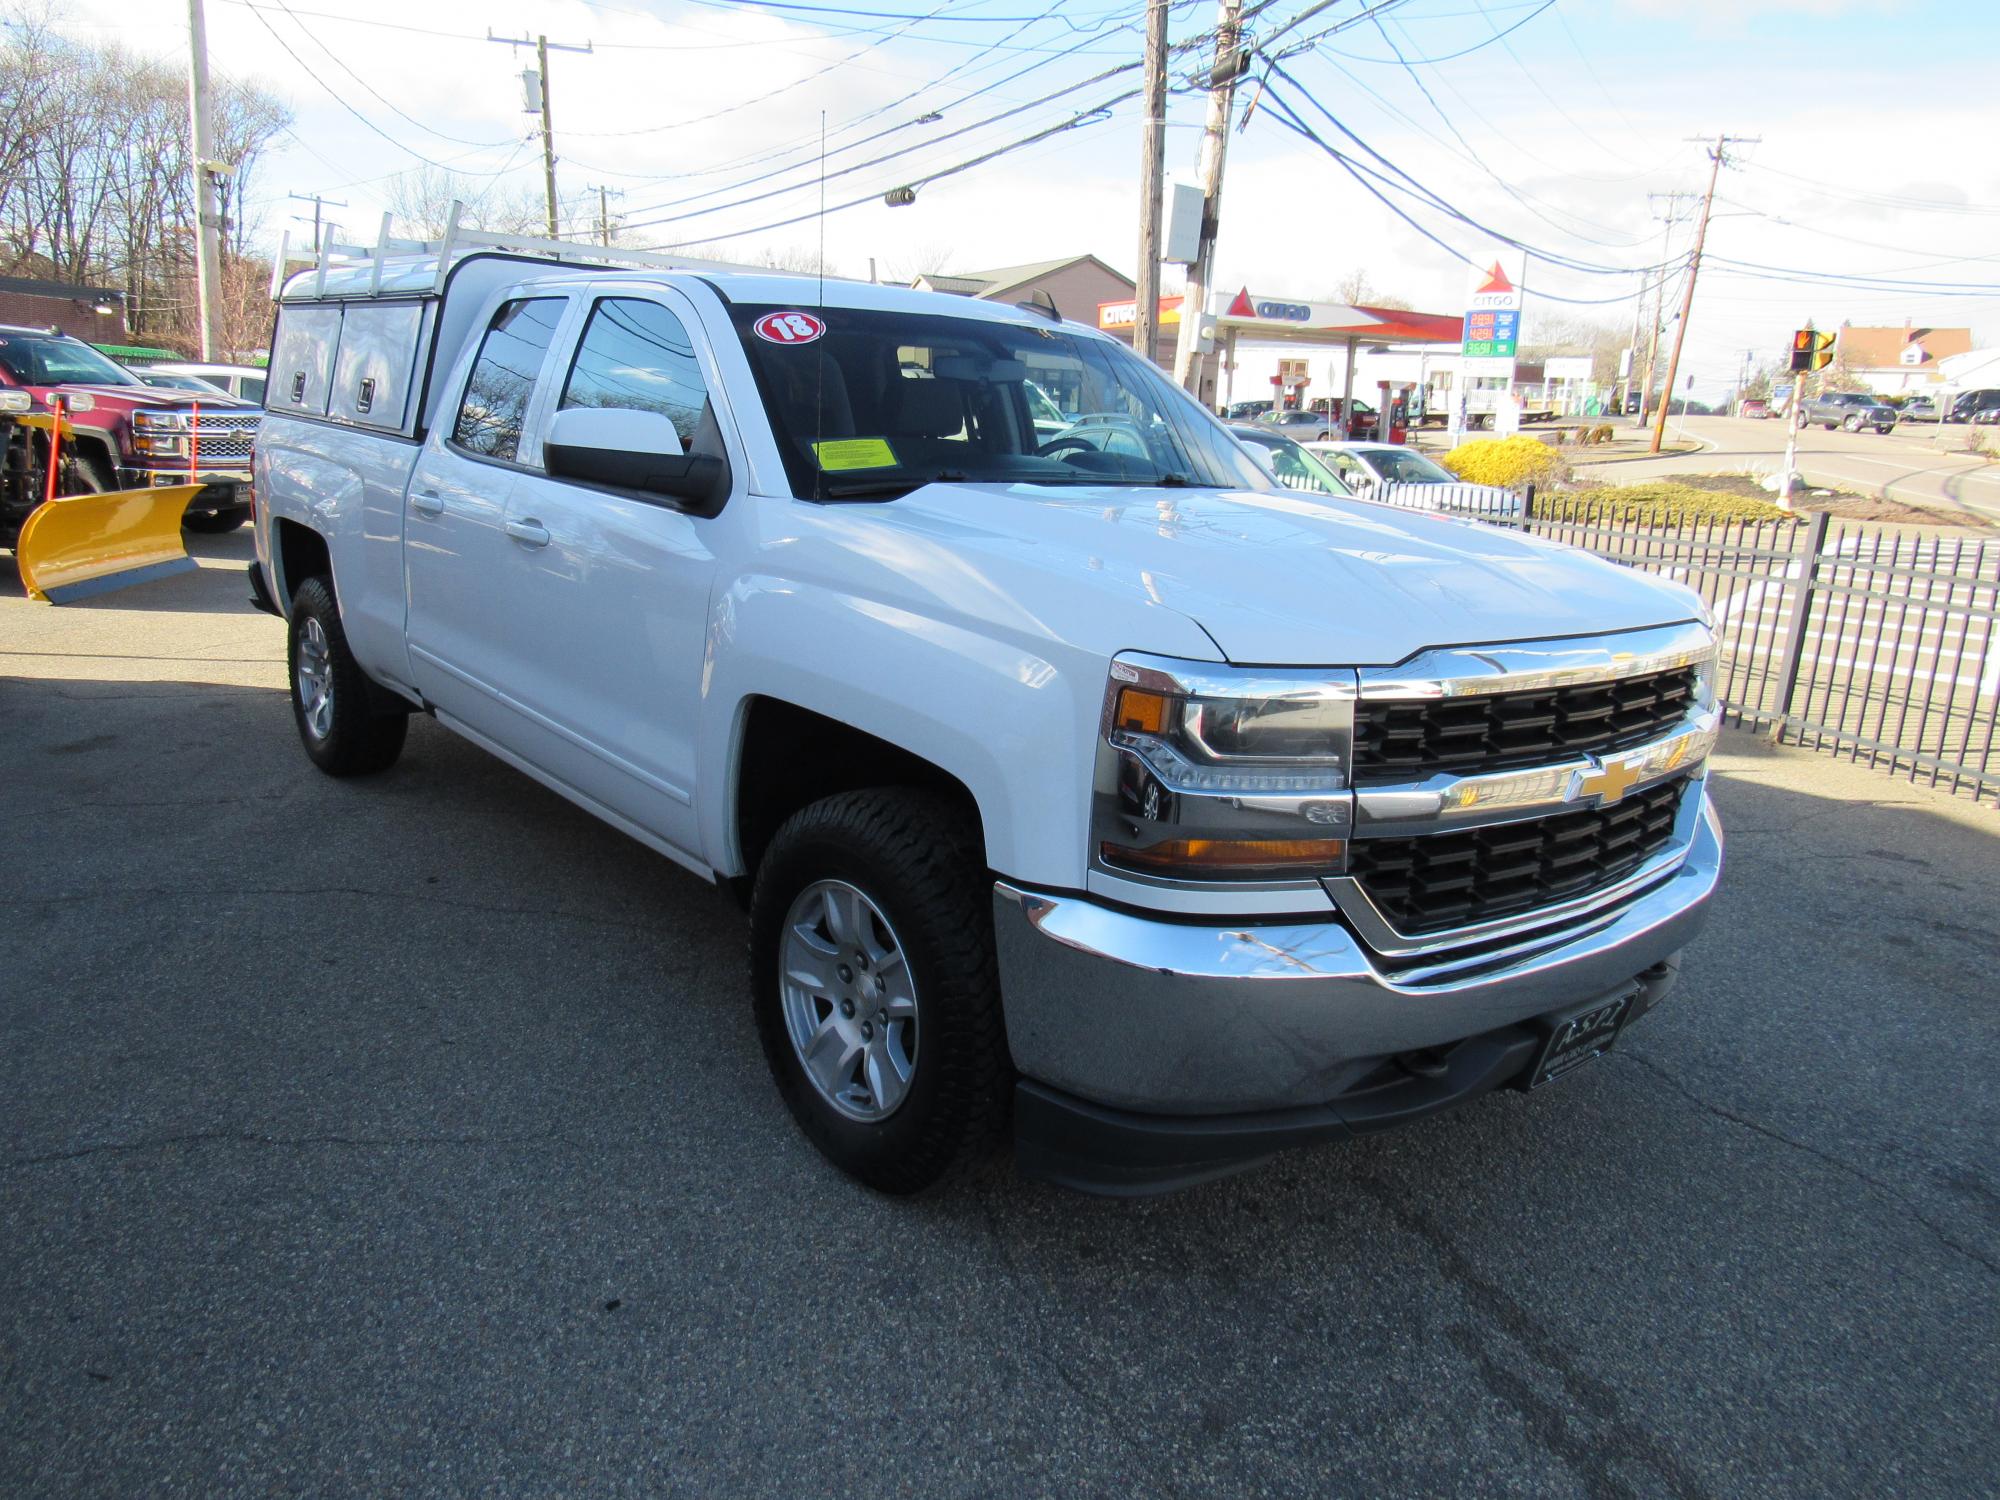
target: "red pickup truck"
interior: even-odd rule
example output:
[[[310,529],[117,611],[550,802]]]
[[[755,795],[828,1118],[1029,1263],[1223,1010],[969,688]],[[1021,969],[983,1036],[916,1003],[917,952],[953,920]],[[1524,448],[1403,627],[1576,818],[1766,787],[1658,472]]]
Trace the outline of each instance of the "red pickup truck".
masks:
[[[229,532],[250,517],[252,449],[263,412],[257,407],[219,392],[213,399],[145,386],[137,377],[84,342],[51,329],[0,325],[0,389],[25,389],[39,410],[61,401],[70,412],[77,476],[88,489],[103,491],[200,482],[205,486],[189,503],[182,524],[192,532]],[[78,394],[90,397],[89,403],[70,403]]]

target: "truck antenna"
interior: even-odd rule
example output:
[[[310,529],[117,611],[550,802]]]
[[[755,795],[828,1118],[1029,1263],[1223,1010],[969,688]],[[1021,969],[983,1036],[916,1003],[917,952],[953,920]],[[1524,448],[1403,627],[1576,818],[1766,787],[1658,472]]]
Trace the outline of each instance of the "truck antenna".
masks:
[[[818,169],[819,187],[816,313],[822,332],[825,327],[824,281],[825,277],[825,170],[826,111],[821,110]],[[824,442],[824,380],[826,352],[817,350],[814,364],[816,379],[815,417],[816,437],[813,447],[815,501],[823,500],[823,467],[821,453]]]

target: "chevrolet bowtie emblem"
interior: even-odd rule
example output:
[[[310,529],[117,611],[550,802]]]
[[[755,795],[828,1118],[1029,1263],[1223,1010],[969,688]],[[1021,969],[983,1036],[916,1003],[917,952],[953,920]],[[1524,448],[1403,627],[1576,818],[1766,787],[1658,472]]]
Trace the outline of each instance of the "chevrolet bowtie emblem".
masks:
[[[1597,795],[1601,805],[1608,806],[1619,802],[1639,779],[1640,771],[1629,762],[1617,761],[1601,765],[1593,771],[1579,773],[1574,796],[1579,799],[1588,795]]]

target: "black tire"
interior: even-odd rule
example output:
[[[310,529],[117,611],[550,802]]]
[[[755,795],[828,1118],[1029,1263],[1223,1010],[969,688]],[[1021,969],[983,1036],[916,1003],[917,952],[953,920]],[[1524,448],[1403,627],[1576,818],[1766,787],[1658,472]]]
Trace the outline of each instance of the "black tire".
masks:
[[[101,455],[80,448],[74,452],[72,472],[75,482],[63,493],[84,493],[97,494],[108,493],[117,488],[115,469]]]
[[[288,628],[288,676],[295,723],[307,754],[322,771],[337,777],[368,775],[387,769],[399,756],[407,735],[408,713],[381,707],[382,691],[372,684],[348,648],[333,591],[325,578],[315,576],[302,582],[294,592]],[[324,643],[330,704],[322,734],[308,718],[307,691],[300,674],[301,640],[309,637],[315,625]]]
[[[753,1010],[762,1046],[779,1091],[801,1130],[833,1164],[877,1191],[905,1196],[938,1187],[970,1170],[988,1156],[1007,1128],[1014,1074],[1004,1032],[992,932],[991,886],[976,825],[959,806],[933,793],[901,789],[875,789],[836,795],[804,808],[780,826],[757,870],[750,915]],[[787,1029],[782,988],[787,916],[806,887],[825,879],[847,882],[868,898],[893,927],[906,957],[917,1001],[917,1038],[906,1095],[885,1119],[865,1123],[840,1113],[810,1078]]]
[[[1850,432],[1858,432],[1863,424],[1862,419],[1856,414],[1843,419],[1841,424],[1844,429]]]
[[[185,530],[202,534],[224,534],[234,531],[244,524],[250,517],[249,506],[240,506],[222,511],[184,514],[182,525]]]
[[[1879,435],[1889,435],[1893,430],[1893,424],[1891,425],[1877,425],[1875,429]]]

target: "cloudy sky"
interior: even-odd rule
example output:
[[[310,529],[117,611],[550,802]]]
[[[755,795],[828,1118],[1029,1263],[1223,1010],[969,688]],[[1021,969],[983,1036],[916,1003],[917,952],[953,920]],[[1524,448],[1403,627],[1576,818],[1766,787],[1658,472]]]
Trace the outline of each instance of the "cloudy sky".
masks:
[[[1762,138],[1729,150],[1689,336],[1696,395],[1719,395],[1750,352],[1775,358],[1799,321],[1971,325],[1983,343],[2000,337],[2000,161],[1987,140],[2000,5],[1919,0],[1340,0],[1293,26],[1309,0],[1274,0],[1253,25],[1278,50],[1301,43],[1229,149],[1219,282],[1303,299],[1322,298],[1358,270],[1375,290],[1435,311],[1462,310],[1468,258],[1490,260],[1504,235],[1531,247],[1530,292],[1529,318],[1587,315],[1630,328],[1640,269],[1685,252],[1693,226],[1658,221],[1668,193],[1699,193],[1709,166],[1696,134]],[[815,247],[821,114],[826,128],[825,252],[838,270],[976,269],[1087,251],[1130,273],[1135,259],[1138,115],[1133,64],[1144,19],[1139,0],[796,0],[788,5],[711,0],[207,0],[212,67],[280,94],[296,119],[251,183],[250,213],[269,241],[309,210],[290,191],[347,200],[328,215],[371,239],[394,174],[441,165],[506,193],[539,194],[540,154],[518,75],[532,55],[485,39],[538,32],[593,51],[556,54],[551,68],[561,187],[575,211],[565,230],[589,232],[601,183],[633,244],[711,244],[721,256]],[[69,0],[58,9],[72,35],[171,56],[185,50],[182,0]],[[1169,174],[1193,179],[1205,100],[1190,86],[1170,103]],[[888,209],[879,195],[1081,117],[1083,125],[920,188],[914,207]],[[1171,38],[1199,39],[1214,23],[1212,2],[1174,6]]]

